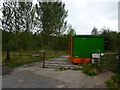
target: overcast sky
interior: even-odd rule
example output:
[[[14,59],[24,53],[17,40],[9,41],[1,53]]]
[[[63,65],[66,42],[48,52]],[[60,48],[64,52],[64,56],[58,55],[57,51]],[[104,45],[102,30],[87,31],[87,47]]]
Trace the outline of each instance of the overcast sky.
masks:
[[[68,22],[68,24],[71,24],[76,31],[77,34],[90,34],[93,28],[93,27],[97,27],[98,29],[99,30],[104,27],[110,28],[111,30],[118,31],[118,1],[120,0],[61,0],[65,3],[65,7],[67,11],[68,9],[68,17],[66,19]],[[34,0],[34,1],[34,3],[36,3],[35,1],[37,1],[38,0]]]
[[[90,34],[93,28],[93,27],[97,27],[98,29],[99,30],[104,27],[111,28],[109,29],[117,31],[118,29],[118,1],[120,0],[63,0],[64,4],[65,2],[66,8],[68,11],[68,15],[67,19],[68,23],[70,23],[73,27],[76,30],[77,34]]]

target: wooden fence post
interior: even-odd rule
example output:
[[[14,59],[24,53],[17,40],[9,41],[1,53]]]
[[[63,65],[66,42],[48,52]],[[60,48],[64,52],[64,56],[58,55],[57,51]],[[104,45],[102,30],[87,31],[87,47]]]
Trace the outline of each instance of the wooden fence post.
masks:
[[[6,56],[6,61],[10,61],[10,49],[7,49]]]
[[[100,54],[100,50],[97,51],[97,52],[100,56],[98,59],[98,66],[100,66],[100,59],[101,55]]]
[[[43,51],[42,54],[42,58],[43,64],[43,68],[45,68],[45,51]]]

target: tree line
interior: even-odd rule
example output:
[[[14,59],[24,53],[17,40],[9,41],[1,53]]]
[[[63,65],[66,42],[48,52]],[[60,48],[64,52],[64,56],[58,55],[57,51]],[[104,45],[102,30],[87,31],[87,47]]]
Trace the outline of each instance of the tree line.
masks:
[[[101,30],[99,30],[95,27],[94,27],[91,33],[93,35],[103,35],[104,37],[104,51],[111,52],[119,52],[120,54],[120,32],[115,31],[111,30],[108,28],[103,27]]]
[[[3,51],[9,51],[7,52],[14,51],[22,51],[29,50],[27,51],[34,50],[48,49],[53,50],[67,50],[68,48],[68,41],[70,36],[74,34],[75,34],[75,30],[73,29],[71,25],[67,24],[67,22],[65,19],[67,16],[68,10],[65,10],[65,4],[61,2],[38,2],[37,4],[33,5],[33,2],[4,2],[3,5],[2,10],[3,16],[1,21],[2,23],[2,46]]]

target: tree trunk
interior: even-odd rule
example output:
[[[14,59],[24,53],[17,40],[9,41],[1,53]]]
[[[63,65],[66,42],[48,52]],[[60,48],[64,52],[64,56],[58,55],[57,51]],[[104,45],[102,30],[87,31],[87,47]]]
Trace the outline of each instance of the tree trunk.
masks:
[[[6,61],[10,61],[10,49],[7,49],[6,56]]]

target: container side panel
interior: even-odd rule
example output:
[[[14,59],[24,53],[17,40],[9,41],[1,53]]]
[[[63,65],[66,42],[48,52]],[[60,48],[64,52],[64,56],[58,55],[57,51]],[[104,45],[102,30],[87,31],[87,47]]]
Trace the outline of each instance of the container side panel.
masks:
[[[96,38],[81,37],[74,37],[73,44],[73,57],[76,58],[91,58],[91,54],[94,53],[96,53],[98,49],[99,50],[101,50],[99,51],[103,53],[104,49],[103,51],[104,47],[104,42],[103,38],[98,38],[94,37]]]

